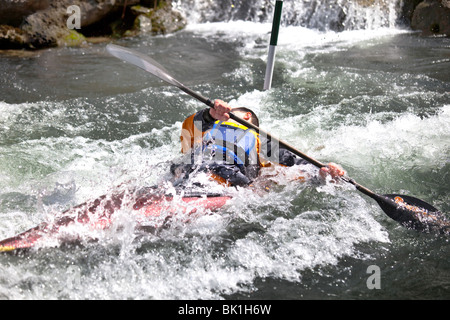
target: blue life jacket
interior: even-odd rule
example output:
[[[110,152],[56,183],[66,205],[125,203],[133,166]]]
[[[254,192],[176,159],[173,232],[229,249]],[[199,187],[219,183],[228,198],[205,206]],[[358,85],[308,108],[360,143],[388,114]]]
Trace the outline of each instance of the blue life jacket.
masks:
[[[224,164],[242,166],[246,167],[250,165],[257,165],[259,168],[259,138],[256,132],[242,125],[231,122],[216,121],[211,130],[207,131],[203,136],[202,151],[204,157],[209,158],[215,162]]]

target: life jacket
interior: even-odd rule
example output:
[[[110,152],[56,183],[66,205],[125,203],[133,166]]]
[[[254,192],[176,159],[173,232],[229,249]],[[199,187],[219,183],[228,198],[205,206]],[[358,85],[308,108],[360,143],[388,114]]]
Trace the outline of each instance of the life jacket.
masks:
[[[207,171],[211,174],[211,178],[221,183],[235,185],[247,185],[259,175],[260,166],[264,164],[260,161],[259,153],[261,144],[259,136],[255,131],[234,122],[226,122],[218,121],[204,126],[203,118],[201,113],[196,113],[187,118],[182,124],[181,141],[181,152],[190,158],[189,163],[184,164],[182,170],[177,170],[184,173],[184,178],[187,179],[190,173],[196,170],[203,171]]]
[[[240,166],[259,165],[259,154],[260,142],[258,134],[253,130],[242,125],[231,122],[216,121],[211,130],[207,131],[203,136],[202,151],[203,155],[211,157],[215,162]]]
[[[212,178],[220,183],[228,182],[232,185],[244,185],[249,183],[258,176],[260,167],[259,156],[260,142],[258,134],[254,131],[244,126],[231,122],[216,121],[210,129],[202,133],[201,143],[194,143],[191,153],[191,164],[197,164],[199,168],[209,169]]]

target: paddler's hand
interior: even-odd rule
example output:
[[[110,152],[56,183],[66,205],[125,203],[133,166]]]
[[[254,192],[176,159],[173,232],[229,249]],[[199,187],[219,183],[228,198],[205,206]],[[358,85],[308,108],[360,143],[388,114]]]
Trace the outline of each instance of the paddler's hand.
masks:
[[[346,173],[341,166],[334,163],[329,163],[327,166],[320,168],[319,172],[320,176],[324,179],[329,175],[335,182],[339,178],[345,175]]]
[[[230,106],[225,102],[218,99],[214,101],[214,107],[209,109],[209,112],[212,118],[222,121],[228,121],[230,117],[229,112],[231,112],[231,106]]]

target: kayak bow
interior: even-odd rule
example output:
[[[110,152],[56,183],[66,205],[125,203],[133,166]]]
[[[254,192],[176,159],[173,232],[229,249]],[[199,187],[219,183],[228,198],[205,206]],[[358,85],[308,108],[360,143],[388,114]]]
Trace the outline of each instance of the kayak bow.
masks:
[[[180,217],[186,221],[194,217],[216,211],[225,205],[231,197],[218,194],[188,194],[182,197],[155,193],[150,191],[132,201],[127,200],[125,193],[109,196],[104,196],[92,201],[81,204],[62,213],[61,217],[50,223],[45,222],[13,237],[0,241],[0,252],[31,248],[45,243],[46,240],[55,240],[59,243],[70,242],[77,239],[65,236],[64,230],[71,226],[81,226],[90,230],[103,230],[111,227],[114,222],[114,213],[121,209],[130,209],[138,226],[143,226],[157,228],[161,227],[174,217]]]

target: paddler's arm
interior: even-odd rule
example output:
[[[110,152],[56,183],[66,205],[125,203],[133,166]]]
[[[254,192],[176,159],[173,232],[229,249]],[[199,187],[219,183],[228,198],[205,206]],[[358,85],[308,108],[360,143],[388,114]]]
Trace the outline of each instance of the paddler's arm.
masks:
[[[285,149],[280,148],[279,153],[279,164],[287,166],[302,165],[308,164],[309,162],[295,155],[289,151]],[[336,180],[340,177],[344,176],[346,173],[340,165],[330,162],[324,167],[320,168],[319,172],[319,176],[324,180],[326,180],[327,176],[330,175],[332,180]]]
[[[340,165],[330,162],[324,167],[320,168],[318,177],[311,176],[300,167],[297,175],[291,177],[292,180],[297,180],[314,179],[317,177],[323,182],[327,180],[327,177],[331,177],[331,182],[336,182],[340,180],[337,178],[344,176],[346,173]],[[285,149],[279,148],[279,161],[268,161],[266,162],[262,161],[263,167],[269,167],[273,165],[277,166],[292,167],[298,165],[304,165],[309,164],[309,162],[295,155],[289,151]],[[281,171],[277,171],[280,173]]]
[[[278,158],[265,158],[262,154],[260,159],[262,166],[281,165],[281,166],[292,167],[292,166],[309,164],[309,162],[299,157],[293,153],[288,150],[281,147],[279,148],[273,148],[276,150],[272,150],[272,143],[269,142],[261,137],[261,145],[266,146],[263,149],[265,154],[268,155],[272,154],[278,151]],[[322,180],[326,180],[327,176],[331,176],[331,180],[337,180],[337,178],[342,176],[346,174],[342,167],[334,163],[330,163],[324,167],[319,170],[319,176]],[[298,179],[302,180],[308,177],[308,175],[300,169],[299,176],[294,179]]]
[[[289,166],[300,165],[308,164],[308,161],[298,157],[289,151],[285,149],[280,148],[279,153],[279,163],[283,165]],[[330,162],[326,166],[321,168],[319,171],[320,176],[324,179],[329,175],[334,179],[344,176],[346,173],[341,166],[335,163]]]
[[[231,107],[225,102],[221,100],[215,100],[214,108],[206,108],[195,113],[185,119],[182,125],[181,143],[182,145],[182,153],[186,153],[190,151],[196,141],[200,142],[203,136],[203,133],[212,128],[214,124],[214,122],[218,120],[227,121],[230,117],[228,113],[231,111]]]

